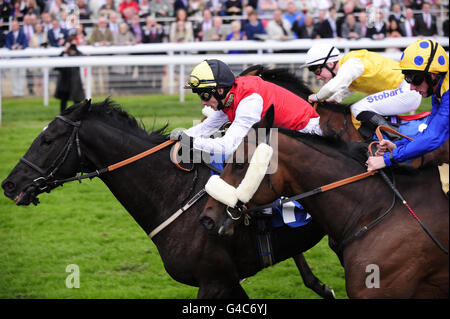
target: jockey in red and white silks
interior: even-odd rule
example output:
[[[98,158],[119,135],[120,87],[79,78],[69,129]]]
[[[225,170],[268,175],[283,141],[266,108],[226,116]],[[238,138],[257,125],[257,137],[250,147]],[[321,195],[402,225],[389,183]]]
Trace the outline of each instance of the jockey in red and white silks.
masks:
[[[274,127],[281,127],[311,134],[323,135],[319,125],[319,116],[310,104],[293,93],[277,85],[263,80],[256,76],[248,76],[235,79],[228,67],[223,62],[216,60],[206,60],[195,67],[191,74],[190,82],[187,86],[201,97],[202,105],[211,107],[214,111],[205,121],[183,132],[193,139],[193,147],[208,152],[225,154],[227,156],[233,153],[254,124],[260,121],[270,107],[273,104],[275,109]],[[208,137],[229,120],[231,124],[223,137],[213,139]]]

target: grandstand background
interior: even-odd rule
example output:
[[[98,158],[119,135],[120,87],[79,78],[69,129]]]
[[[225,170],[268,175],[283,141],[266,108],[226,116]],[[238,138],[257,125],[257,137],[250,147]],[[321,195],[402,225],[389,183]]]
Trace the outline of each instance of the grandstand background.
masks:
[[[314,78],[306,72],[299,69],[311,39],[323,39],[334,42],[342,50],[365,48],[378,51],[393,56],[417,37],[434,37],[448,48],[448,1],[383,0],[379,1],[353,0],[288,0],[85,0],[0,0],[2,31],[0,36],[1,80],[1,97],[43,96],[45,105],[49,96],[53,96],[56,85],[57,71],[50,66],[40,67],[41,57],[58,57],[69,43],[75,43],[84,56],[96,57],[99,61],[107,57],[115,56],[123,61],[147,59],[151,61],[164,55],[174,59],[186,55],[197,55],[199,59],[191,64],[169,64],[163,59],[160,65],[132,64],[128,62],[86,66],[80,61],[80,73],[87,96],[97,95],[151,94],[155,93],[172,94],[181,93],[178,89],[193,65],[205,58],[216,54],[230,56],[242,55],[244,63],[232,63],[233,71],[237,74],[248,65],[262,61],[261,56],[267,54],[298,54],[298,58],[276,66],[285,66],[302,73],[305,79],[314,87],[316,83]],[[19,21],[19,27],[26,36],[26,48],[13,48],[7,39],[15,19]],[[9,63],[22,58],[32,59],[32,67],[10,68]],[[408,29],[408,19],[412,13],[414,28]],[[246,54],[259,53],[259,58],[243,58]],[[52,34],[55,28],[60,40],[54,42]],[[429,10],[431,16],[430,23],[422,15]],[[125,30],[122,34],[117,30],[122,22]],[[257,13],[255,22],[252,21],[252,11]],[[398,41],[399,46],[395,48],[392,41]],[[190,46],[203,42],[206,46]],[[249,50],[252,46],[260,49]]]

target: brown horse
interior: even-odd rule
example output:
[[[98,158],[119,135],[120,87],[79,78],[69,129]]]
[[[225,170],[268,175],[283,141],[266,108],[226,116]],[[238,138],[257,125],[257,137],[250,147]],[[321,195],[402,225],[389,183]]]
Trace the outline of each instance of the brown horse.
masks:
[[[449,270],[448,256],[443,253],[424,232],[400,201],[392,203],[393,193],[379,174],[367,178],[330,191],[304,198],[301,203],[311,215],[340,246],[342,253],[342,262],[345,272],[347,294],[351,298],[448,298],[449,288],[448,282]],[[277,170],[270,175],[264,173],[260,184],[256,185],[254,194],[246,204],[248,208],[270,203],[277,199],[279,195],[290,196],[315,189],[319,186],[365,172],[366,146],[362,143],[349,143],[339,140],[302,134],[298,132],[279,129],[271,134],[265,133],[269,142],[277,137]],[[397,188],[409,201],[410,205],[442,245],[448,250],[449,213],[448,198],[441,192],[437,167],[427,166],[408,173],[393,170],[392,174]],[[227,164],[221,176],[222,183],[235,188],[240,201],[239,189],[248,172],[252,170],[246,150],[255,142],[247,138],[240,144],[240,151],[233,154],[233,163]],[[227,206],[210,197],[204,209],[204,213],[223,216]],[[273,109],[268,111],[262,121],[256,124],[254,128],[270,128],[273,123]],[[381,216],[385,216],[366,232],[364,227]],[[270,166],[275,164],[269,152]]]

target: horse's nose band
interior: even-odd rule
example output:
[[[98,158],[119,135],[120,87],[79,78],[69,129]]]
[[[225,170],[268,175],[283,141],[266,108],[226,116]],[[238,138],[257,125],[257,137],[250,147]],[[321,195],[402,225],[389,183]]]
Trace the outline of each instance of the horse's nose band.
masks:
[[[243,204],[248,203],[255,193],[266,173],[273,154],[273,148],[262,142],[255,150],[248,169],[243,179],[238,187],[236,188],[230,185],[217,175],[212,175],[205,186],[206,192],[213,198],[229,207],[234,208],[239,201]]]

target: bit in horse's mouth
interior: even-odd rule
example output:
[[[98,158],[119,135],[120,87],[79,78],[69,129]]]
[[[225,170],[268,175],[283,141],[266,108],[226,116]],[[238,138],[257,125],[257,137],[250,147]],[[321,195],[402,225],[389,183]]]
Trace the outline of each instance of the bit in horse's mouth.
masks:
[[[22,206],[20,205],[26,206],[32,203],[36,206],[39,202],[39,199],[37,198],[35,193],[35,189],[31,187],[19,193],[13,200],[16,204],[18,206]]]
[[[21,199],[23,198],[24,192],[21,192],[13,199],[17,206],[18,205],[19,205]]]

